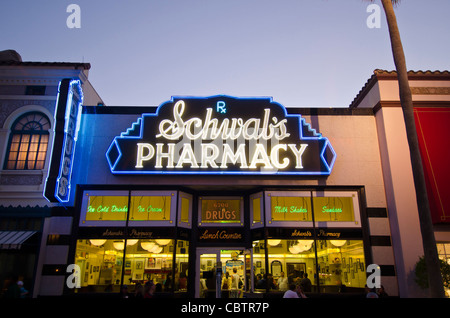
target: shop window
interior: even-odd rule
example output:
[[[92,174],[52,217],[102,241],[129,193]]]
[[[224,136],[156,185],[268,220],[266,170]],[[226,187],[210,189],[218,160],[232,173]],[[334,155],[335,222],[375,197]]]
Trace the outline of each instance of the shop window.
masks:
[[[81,268],[80,279],[80,284],[81,288],[74,290],[77,292],[119,292],[121,283],[123,258],[123,247],[114,245],[115,240],[82,239],[77,241],[75,257],[75,263]]]
[[[274,291],[284,292],[288,289],[290,284],[301,285],[305,292],[317,292],[316,271],[316,260],[314,240],[267,240],[268,250],[268,262],[269,266],[268,273],[268,286],[269,290]]]
[[[253,285],[253,290],[257,292],[265,292],[266,288],[265,279],[267,275],[265,257],[265,240],[258,241],[253,241],[253,272],[254,276]]]
[[[157,240],[127,240],[127,242],[133,242],[127,245],[124,263],[124,284],[127,284],[132,290],[137,286],[142,285],[151,280],[156,286],[156,291],[160,292],[172,290],[172,281],[171,276],[172,272],[173,252],[173,240],[155,239]]]
[[[238,197],[220,197],[214,198],[210,197],[200,198],[199,211],[199,225],[218,225],[235,226],[239,226],[243,225],[243,199]]]
[[[81,270],[80,279],[80,288],[75,292],[91,292],[98,293],[111,292],[119,293],[122,285],[127,285],[128,293],[135,294],[141,286],[145,286],[146,282],[152,281],[156,285],[155,293],[175,292],[186,292],[187,288],[188,258],[188,241],[177,241],[176,249],[172,239],[156,239],[152,240],[140,239],[111,239],[107,240],[101,239],[85,239],[77,241],[75,261]],[[173,266],[174,252],[176,253],[175,266]]]
[[[177,196],[175,191],[131,191],[130,204],[129,226],[175,226],[176,210],[177,206],[176,201]]]
[[[189,248],[189,241],[182,240],[178,240],[177,242],[175,260],[175,277],[174,281],[173,288],[175,292],[180,293],[186,292],[188,287],[187,284],[188,280]]]
[[[175,222],[177,205],[175,201],[177,197],[175,191],[139,191],[131,192],[131,197],[129,191],[85,191],[84,193],[80,216],[80,226],[124,226],[128,223],[129,226],[174,226]],[[130,203],[130,209],[127,208]]]
[[[312,221],[312,216],[311,201],[310,197],[298,196],[272,196],[271,201],[271,209],[272,221]]]
[[[263,197],[262,193],[258,193],[251,196],[250,195],[250,200],[251,222],[251,227],[254,228],[262,227],[263,225],[263,203],[262,199]]]
[[[345,191],[340,192],[330,191],[321,192],[317,191],[271,191],[266,194],[265,200],[266,208],[266,218],[267,226],[314,227],[312,226],[321,227],[361,227],[358,195],[356,191]]]
[[[23,115],[14,122],[11,128],[11,132],[9,142],[9,146],[4,167],[5,169],[12,170],[39,170],[44,168],[46,155],[48,146],[50,123],[48,119],[44,114],[36,112],[31,112]]]
[[[132,196],[131,199],[130,217],[130,221],[160,221],[170,219],[171,203],[171,198],[170,194],[165,196]]]
[[[319,240],[317,243],[317,257],[319,272],[319,283],[321,288],[321,292],[328,292],[349,291],[355,288],[364,288],[366,281],[366,268],[363,244],[362,240]]]
[[[315,221],[320,222],[351,222],[355,221],[354,216],[353,201],[352,197],[314,197],[313,200],[315,216]]]
[[[180,208],[178,216],[178,226],[180,226],[186,228],[191,228],[192,212],[192,196],[188,194],[181,192],[179,192],[179,206]]]
[[[84,194],[80,216],[80,225],[83,226],[97,225],[102,224],[106,226],[115,225],[119,226],[126,224],[128,209],[128,191],[113,191],[109,192],[101,191],[86,191]]]

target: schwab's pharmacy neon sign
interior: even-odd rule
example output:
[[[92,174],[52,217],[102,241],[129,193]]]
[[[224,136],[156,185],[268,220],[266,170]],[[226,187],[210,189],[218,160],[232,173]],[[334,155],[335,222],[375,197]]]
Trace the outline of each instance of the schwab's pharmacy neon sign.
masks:
[[[159,106],[156,114],[144,114],[126,131],[114,138],[106,154],[107,159],[112,173],[117,174],[278,174],[327,175],[331,173],[336,155],[328,139],[318,133],[299,115],[289,115],[281,104],[272,102],[271,98],[237,98],[226,96],[216,96],[205,98],[196,98],[192,97],[176,98]]]

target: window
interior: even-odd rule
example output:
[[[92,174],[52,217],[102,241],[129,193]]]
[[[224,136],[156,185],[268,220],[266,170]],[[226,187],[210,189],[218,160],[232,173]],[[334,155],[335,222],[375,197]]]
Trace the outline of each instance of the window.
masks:
[[[80,268],[80,288],[76,289],[76,293],[114,292],[118,293],[122,285],[127,285],[129,293],[134,294],[140,286],[145,286],[145,282],[152,281],[156,286],[155,293],[162,292],[185,292],[187,288],[189,249],[189,242],[181,240],[175,241],[171,239],[118,239],[88,239],[84,238],[77,240],[75,256],[75,262]],[[174,259],[175,252],[175,264]]]
[[[48,146],[50,123],[47,117],[41,113],[35,112],[31,112],[23,115],[16,120],[12,126],[7,157],[4,168],[10,170],[39,170],[44,168],[45,160]]]

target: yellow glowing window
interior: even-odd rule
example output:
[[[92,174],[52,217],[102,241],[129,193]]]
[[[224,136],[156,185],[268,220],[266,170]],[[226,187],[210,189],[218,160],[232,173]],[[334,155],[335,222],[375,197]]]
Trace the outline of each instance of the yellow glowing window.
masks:
[[[312,212],[310,200],[310,197],[283,196],[271,196],[271,211],[272,221],[312,221]]]
[[[241,200],[237,199],[226,199],[222,200],[218,199],[202,199],[202,217],[201,219],[202,223],[241,223]]]
[[[181,200],[181,216],[180,221],[185,223],[189,223],[189,216],[190,200],[186,198],[182,197]]]
[[[252,200],[253,204],[253,223],[260,223],[261,221],[261,198],[259,197],[257,198],[255,198]]]
[[[331,222],[336,221],[355,221],[354,214],[353,201],[353,197],[314,197],[313,200],[315,217],[315,221]]]
[[[86,221],[126,221],[128,210],[128,196],[89,196],[88,201],[86,215]]]
[[[172,196],[132,196],[131,199],[130,217],[130,221],[159,221],[170,220],[171,204]]]
[[[12,170],[39,170],[44,168],[49,138],[50,123],[47,117],[41,113],[31,112],[23,115],[16,120],[12,126],[8,152],[5,164],[5,169]]]

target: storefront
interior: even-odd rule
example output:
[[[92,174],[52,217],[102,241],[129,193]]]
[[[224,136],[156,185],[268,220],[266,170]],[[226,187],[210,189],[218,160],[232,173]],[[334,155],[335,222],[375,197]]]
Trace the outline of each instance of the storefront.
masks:
[[[72,223],[69,241],[68,264],[76,264],[80,270],[76,288],[67,285],[64,277],[63,294],[119,293],[124,285],[131,292],[151,279],[156,285],[158,293],[170,297],[280,297],[289,283],[300,283],[307,277],[312,287],[305,286],[307,293],[363,293],[369,264],[388,259],[387,264],[380,263],[385,281],[393,294],[396,290],[395,267],[389,262],[392,254],[376,128],[373,112],[365,110],[336,109],[313,112],[309,109],[288,109],[269,98],[238,98],[227,96],[197,97],[175,97],[157,107],[81,107],[80,92],[75,82],[66,82],[67,92],[58,104],[52,162],[44,195],[51,201],[66,207]],[[370,219],[387,224],[388,235],[371,234]],[[235,287],[231,280],[235,270],[243,284]]]

